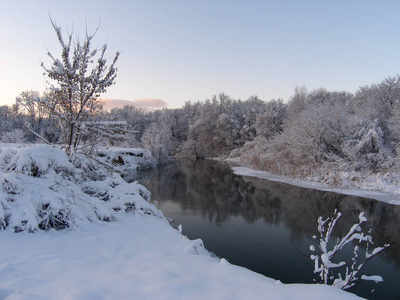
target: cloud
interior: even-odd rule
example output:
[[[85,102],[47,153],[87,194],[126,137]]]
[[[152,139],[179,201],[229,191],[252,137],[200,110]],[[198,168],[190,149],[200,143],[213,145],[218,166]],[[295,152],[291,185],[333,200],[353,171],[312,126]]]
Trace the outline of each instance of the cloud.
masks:
[[[161,99],[154,99],[148,98],[150,99],[125,100],[117,99],[102,99],[100,100],[104,102],[104,109],[109,111],[113,108],[121,108],[127,105],[131,105],[137,108],[140,108],[148,110],[152,110],[166,107],[167,103]]]

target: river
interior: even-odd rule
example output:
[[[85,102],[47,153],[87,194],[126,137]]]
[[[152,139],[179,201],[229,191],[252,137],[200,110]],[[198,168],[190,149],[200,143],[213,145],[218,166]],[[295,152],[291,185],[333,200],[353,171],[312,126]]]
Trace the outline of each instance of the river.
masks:
[[[400,223],[400,207],[369,199],[303,188],[256,178],[234,175],[228,164],[209,160],[175,160],[174,162],[160,168],[141,172],[132,176],[127,180],[137,180],[151,191],[153,203],[171,220],[174,227],[182,224],[184,235],[191,239],[202,239],[206,248],[217,256],[226,258],[230,263],[242,266],[285,283],[312,283],[319,279],[314,272],[314,264],[310,257],[309,245],[313,244],[312,236],[317,234],[317,220],[320,215],[325,218],[332,215],[335,209],[343,214],[335,227],[333,238],[344,236],[352,225],[357,222],[359,213],[364,211],[368,221],[364,226],[365,231],[370,228],[375,246],[392,243],[391,247],[369,261],[363,270],[364,275],[381,275],[384,280],[383,284],[370,281],[362,281],[348,291],[369,299],[400,299],[400,244],[398,240]],[[353,247],[349,246],[338,258],[352,257]]]

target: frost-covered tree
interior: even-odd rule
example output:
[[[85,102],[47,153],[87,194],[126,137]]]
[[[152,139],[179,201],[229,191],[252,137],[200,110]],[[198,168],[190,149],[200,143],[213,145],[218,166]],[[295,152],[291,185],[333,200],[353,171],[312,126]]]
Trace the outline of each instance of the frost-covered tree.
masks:
[[[358,120],[362,120],[362,123],[367,124],[374,122],[383,132],[384,142],[385,146],[389,148],[393,145],[393,139],[397,137],[391,135],[391,130],[393,130],[393,122],[396,118],[395,116],[400,104],[400,76],[398,75],[395,77],[389,77],[379,83],[360,87],[356,94],[354,101],[351,103]]]
[[[244,142],[242,138],[242,131],[244,135],[251,136],[250,130],[244,129],[245,124],[244,119],[245,115],[245,111],[243,102],[239,100],[234,100],[222,92],[219,96],[214,96],[195,108],[194,118],[188,118],[188,131],[187,140],[183,148],[183,152],[188,155],[193,155],[197,157],[212,157],[222,155],[228,155],[234,149],[242,146]]]
[[[151,112],[145,110],[141,108],[137,108],[132,105],[127,105],[122,108],[114,108],[109,112],[104,115],[104,119],[111,121],[126,121],[128,125],[132,127],[136,132],[137,130],[136,139],[139,141],[141,141],[142,136],[147,127],[154,121]]]
[[[31,90],[22,92],[16,99],[16,103],[13,107],[15,114],[23,126],[27,130],[29,134],[28,139],[33,142],[37,137],[42,137],[41,133],[44,120],[48,116],[46,107],[43,103],[39,92]],[[43,139],[47,142],[45,138]]]
[[[101,105],[98,98],[101,93],[105,93],[107,89],[114,83],[117,70],[115,65],[119,56],[119,52],[116,53],[109,66],[107,66],[106,52],[107,44],[99,49],[92,49],[92,41],[96,32],[92,34],[86,33],[83,43],[77,38],[73,40],[73,34],[68,34],[66,41],[63,36],[61,28],[52,21],[52,25],[56,33],[58,41],[61,47],[61,54],[59,59],[49,52],[48,52],[52,65],[48,68],[42,63],[43,68],[50,81],[49,86],[54,95],[53,101],[43,101],[44,105],[51,111],[52,115],[56,117],[63,134],[67,154],[71,154],[77,150],[82,134],[85,134],[84,122],[88,121],[95,113],[101,109]]]
[[[320,89],[309,92],[304,88],[296,88],[295,93],[287,105],[278,100],[273,100],[266,103],[265,110],[257,116],[257,120],[253,127],[257,128],[257,138],[247,143],[241,152],[243,158],[255,167],[287,175],[296,176],[308,174],[330,161],[335,165],[338,160],[343,160],[345,156],[343,148],[348,140],[348,135],[352,113],[348,106],[348,102],[352,99],[352,95],[345,92],[329,92],[324,89]]]
[[[256,121],[259,115],[263,113],[266,109],[266,102],[263,101],[256,96],[250,96],[249,99],[241,103],[241,105],[243,112],[242,116],[243,120],[243,125],[240,131],[241,140],[242,144],[252,140],[256,137],[257,133],[257,128]]]
[[[346,142],[346,132],[348,129],[349,113],[344,101],[341,99],[342,93],[332,93],[322,89],[310,92],[307,96],[302,108],[297,114],[293,114],[293,108],[288,111],[292,111],[287,120],[283,132],[274,142],[271,151],[278,153],[285,153],[284,158],[287,159],[287,163],[302,165],[313,165],[343,157],[342,145]]]
[[[400,130],[399,115],[398,111],[400,103],[400,76],[386,78],[380,83],[362,87],[356,92],[355,97],[349,104],[354,113],[354,115],[349,133],[350,138],[346,148],[350,160],[355,161],[358,168],[367,168],[373,171],[380,171],[391,167],[396,160]]]
[[[13,114],[12,108],[6,105],[2,106],[0,106],[0,136],[1,136],[11,131],[16,128],[18,128],[18,126],[15,121]]]
[[[215,136],[214,138],[218,144],[219,148],[219,154],[227,154],[233,149],[237,146],[237,143],[240,139],[240,131],[241,127],[239,121],[232,116],[226,113],[221,113],[216,121]]]
[[[208,98],[201,106],[199,109],[199,113],[198,117],[193,120],[189,126],[188,137],[187,141],[185,142],[184,149],[186,155],[198,157],[204,157],[208,156],[211,157],[216,155],[216,148],[217,148],[214,131],[216,125],[216,121],[218,118],[218,114],[216,100],[211,102]]]
[[[151,152],[160,164],[164,163],[170,160],[169,155],[171,155],[173,151],[174,145],[172,135],[171,128],[160,123],[153,122],[145,131],[143,135],[142,140],[143,146]]]
[[[19,97],[16,98],[16,105],[19,109],[20,112],[26,114],[29,118],[34,130],[38,131],[45,115],[46,111],[44,106],[40,99],[40,93],[36,91],[26,91],[21,93]]]
[[[379,171],[387,168],[391,166],[394,155],[392,150],[392,146],[388,147],[385,142],[386,136],[384,130],[381,128],[379,120],[369,121],[361,119],[354,119],[352,128],[349,132],[349,138],[344,148],[347,160],[353,164],[356,169],[368,169],[374,171]]]
[[[276,135],[276,134],[280,134],[283,130],[284,122],[286,118],[286,106],[281,99],[276,100],[274,99],[270,101],[265,105],[265,111],[257,116],[255,124],[257,135],[260,135],[268,139]]]
[[[394,148],[396,157],[394,160],[396,166],[400,168],[400,108],[398,104],[392,115],[389,121],[389,126],[390,134]]]
[[[295,89],[294,94],[289,101],[288,110],[288,115],[291,116],[296,115],[302,111],[304,109],[308,92],[307,88],[304,86],[300,87],[296,86]]]

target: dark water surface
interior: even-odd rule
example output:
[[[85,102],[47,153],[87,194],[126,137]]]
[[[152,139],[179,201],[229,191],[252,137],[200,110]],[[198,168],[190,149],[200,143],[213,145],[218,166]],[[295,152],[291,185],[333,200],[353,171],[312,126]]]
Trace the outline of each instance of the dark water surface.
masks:
[[[385,282],[377,284],[371,281],[363,281],[348,291],[370,299],[400,299],[400,244],[398,240],[400,225],[400,207],[364,198],[302,188],[267,180],[235,175],[227,164],[208,160],[177,160],[173,163],[155,170],[143,172],[129,179],[138,181],[152,192],[152,200],[165,216],[174,219],[173,226],[183,225],[183,235],[191,239],[201,238],[208,250],[234,264],[239,265],[286,283],[311,283],[319,278],[313,273],[314,264],[309,257],[311,253],[309,247],[312,242],[310,238],[317,233],[317,220],[319,216],[328,217],[337,209],[343,214],[335,227],[334,237],[344,236],[352,225],[357,222],[359,213],[364,211],[368,221],[364,226],[364,233],[369,227],[376,247],[391,242],[392,246],[368,262],[362,274],[371,275],[381,275]],[[353,247],[349,246],[344,255],[352,258]]]

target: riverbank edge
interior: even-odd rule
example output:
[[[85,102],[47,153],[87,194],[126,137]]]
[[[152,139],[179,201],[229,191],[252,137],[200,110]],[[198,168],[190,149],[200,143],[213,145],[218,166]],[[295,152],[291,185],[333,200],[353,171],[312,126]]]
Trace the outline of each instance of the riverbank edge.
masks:
[[[254,177],[271,181],[279,182],[308,189],[312,189],[343,194],[367,198],[395,205],[400,205],[400,190],[397,186],[391,187],[397,192],[391,192],[381,191],[375,186],[376,190],[370,189],[364,189],[356,187],[337,187],[321,182],[309,179],[300,179],[282,175],[273,174],[267,171],[257,170],[250,167],[243,161],[235,159],[217,159],[215,160],[223,161],[229,164],[235,175],[247,177]]]

